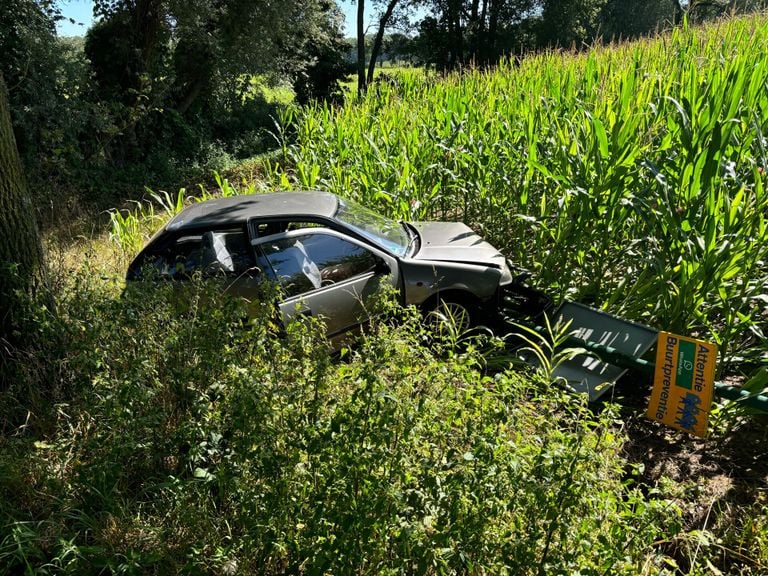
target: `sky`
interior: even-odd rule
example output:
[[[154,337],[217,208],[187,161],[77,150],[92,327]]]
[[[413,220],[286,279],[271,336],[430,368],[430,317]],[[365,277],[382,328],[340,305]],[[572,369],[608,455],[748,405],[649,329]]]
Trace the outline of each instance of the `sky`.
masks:
[[[92,6],[92,0],[61,0],[59,3],[62,15],[66,18],[57,24],[57,32],[59,36],[83,36],[93,21]],[[355,33],[356,9],[356,1],[345,0],[343,1],[337,1],[345,16],[345,34],[352,37]],[[75,20],[75,23],[70,22],[68,19]]]

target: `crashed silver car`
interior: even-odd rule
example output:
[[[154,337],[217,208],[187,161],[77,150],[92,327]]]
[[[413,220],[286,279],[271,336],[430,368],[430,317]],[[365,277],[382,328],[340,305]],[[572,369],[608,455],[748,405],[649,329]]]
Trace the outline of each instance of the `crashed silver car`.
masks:
[[[281,192],[224,198],[198,203],[186,208],[157,232],[132,263],[127,274],[128,281],[138,280],[149,271],[156,277],[178,280],[190,277],[191,272],[228,276],[227,291],[251,300],[259,293],[259,282],[271,281],[279,284],[283,298],[279,305],[284,324],[299,315],[321,316],[326,323],[329,338],[334,341],[367,320],[366,303],[385,286],[393,286],[401,296],[401,304],[418,306],[426,312],[438,309],[454,319],[460,329],[497,321],[503,298],[538,312],[545,303],[536,301],[540,293],[526,288],[513,274],[503,254],[464,224],[448,222],[396,222],[358,204],[327,192]]]

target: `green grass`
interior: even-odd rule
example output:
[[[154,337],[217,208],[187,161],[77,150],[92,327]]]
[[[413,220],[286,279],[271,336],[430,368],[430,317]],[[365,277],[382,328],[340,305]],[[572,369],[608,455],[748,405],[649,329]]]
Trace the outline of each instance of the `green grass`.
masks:
[[[392,65],[385,63],[384,67],[377,65],[374,71],[374,86],[382,81],[382,76],[386,79],[402,80],[406,81],[421,80],[429,76],[430,73],[423,67],[416,67],[397,65]],[[355,73],[347,77],[345,81],[341,83],[341,87],[346,94],[350,96],[356,96],[357,90],[357,77]],[[366,76],[367,74],[367,65],[366,67]]]
[[[285,106],[290,105],[294,100],[294,93],[292,88],[288,84],[274,86],[270,86],[263,77],[254,76],[249,79],[249,89],[243,99],[249,99],[259,97],[263,99],[267,104],[277,104]]]

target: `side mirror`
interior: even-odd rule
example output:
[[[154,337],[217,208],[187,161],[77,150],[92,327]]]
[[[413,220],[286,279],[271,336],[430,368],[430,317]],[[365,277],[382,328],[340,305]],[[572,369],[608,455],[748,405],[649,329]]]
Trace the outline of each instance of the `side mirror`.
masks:
[[[377,274],[384,275],[391,273],[391,269],[388,263],[384,259],[377,257],[375,266],[373,271]]]

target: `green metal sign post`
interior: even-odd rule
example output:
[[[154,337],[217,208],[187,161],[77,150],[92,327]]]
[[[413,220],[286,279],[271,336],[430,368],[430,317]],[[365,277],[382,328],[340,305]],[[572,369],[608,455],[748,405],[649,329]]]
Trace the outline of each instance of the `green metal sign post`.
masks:
[[[568,381],[569,386],[579,392],[587,393],[593,402],[608,391],[620,376],[630,369],[653,378],[656,368],[655,362],[643,357],[658,340],[659,332],[647,326],[622,319],[599,310],[575,302],[564,302],[552,316],[564,324],[570,322],[571,333],[564,346],[585,349],[586,353],[564,363],[555,374]],[[768,395],[760,393],[756,394],[721,382],[714,382],[714,395],[722,399],[738,402],[744,406],[768,414]],[[681,379],[677,384],[684,387],[688,384],[693,387],[693,370],[681,374]],[[681,343],[683,355],[694,357],[694,344],[686,341]],[[536,330],[542,333],[547,330],[537,325]],[[606,381],[612,385],[605,386]]]

